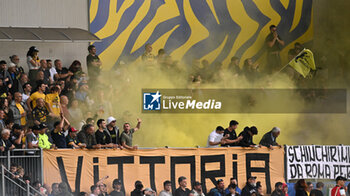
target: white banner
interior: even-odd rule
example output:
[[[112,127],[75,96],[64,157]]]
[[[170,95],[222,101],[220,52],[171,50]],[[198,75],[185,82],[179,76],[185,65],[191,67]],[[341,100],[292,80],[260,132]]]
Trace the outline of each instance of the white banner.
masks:
[[[302,179],[334,179],[338,176],[342,176],[350,179],[350,146],[341,146],[307,145],[302,145],[300,146],[287,146],[285,151],[286,155],[285,165],[286,163],[287,180]]]

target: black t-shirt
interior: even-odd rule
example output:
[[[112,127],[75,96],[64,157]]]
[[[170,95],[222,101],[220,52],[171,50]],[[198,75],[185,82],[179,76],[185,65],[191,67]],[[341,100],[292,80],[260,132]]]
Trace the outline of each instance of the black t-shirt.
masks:
[[[91,56],[93,55],[89,54],[86,59],[87,60],[87,64],[88,72],[89,76],[92,77],[98,76],[100,72],[100,68],[96,66],[92,65],[92,62],[96,62],[100,61],[99,57],[97,55]]]
[[[280,51],[282,47],[282,45],[276,40],[273,46],[272,47],[268,47],[268,52],[273,52]],[[271,33],[266,37],[265,41],[266,43],[272,41],[274,38],[273,34]],[[282,40],[280,36],[278,34],[278,39],[281,40]]]
[[[191,192],[190,191],[187,187],[185,190],[185,192],[180,186],[179,188],[175,190],[174,196],[189,196],[187,195]]]
[[[237,139],[237,136],[235,130],[231,130],[233,131],[231,132],[226,128],[224,131],[224,136],[228,134],[230,136],[226,139],[233,140]],[[221,146],[237,146],[237,143],[234,143],[230,144],[225,144]]]
[[[80,142],[79,142],[77,137],[73,138],[68,134],[66,137],[66,143],[67,147],[72,148],[73,148],[73,145],[69,143],[71,143],[72,142],[77,145],[79,145]]]
[[[97,144],[99,144],[103,145],[111,143],[111,138],[108,132],[104,130],[103,132],[102,132],[98,130],[95,132],[95,136]]]
[[[58,132],[54,130],[51,132],[51,136],[53,140],[53,141],[57,148],[67,148],[66,138],[63,132]]]
[[[21,140],[20,144],[16,144],[15,141],[16,140],[20,137],[19,136],[14,134],[11,134],[10,139],[12,143],[15,147],[17,149],[22,149],[23,141]]]
[[[311,189],[310,196],[323,196],[323,192],[317,189],[313,189],[312,191]]]

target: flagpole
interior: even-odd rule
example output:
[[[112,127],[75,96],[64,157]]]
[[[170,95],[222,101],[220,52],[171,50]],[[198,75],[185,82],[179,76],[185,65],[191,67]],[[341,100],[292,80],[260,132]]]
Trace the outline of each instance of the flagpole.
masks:
[[[273,75],[280,73],[281,71],[287,67],[292,60],[294,60],[295,56],[293,59],[284,66],[277,72],[274,74]],[[296,55],[296,56],[300,55],[305,49],[305,47],[301,52],[300,51],[298,55]]]

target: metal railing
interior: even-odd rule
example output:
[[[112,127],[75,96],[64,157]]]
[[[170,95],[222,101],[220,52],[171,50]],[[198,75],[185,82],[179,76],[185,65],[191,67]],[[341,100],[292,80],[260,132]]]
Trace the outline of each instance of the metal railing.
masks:
[[[25,172],[25,174],[31,178],[31,182],[38,181],[42,183],[43,183],[43,167],[42,150],[40,149],[16,149],[9,151],[5,152],[6,154],[4,155],[0,155],[0,165],[2,165],[8,170],[10,170],[10,167],[12,163],[14,163],[23,168]]]
[[[16,196],[23,196],[25,195],[30,196],[34,196],[41,195],[41,193],[33,188],[30,184],[26,182],[19,178],[11,178],[11,176],[15,176],[15,174],[10,172],[8,169],[6,169],[4,165],[1,165],[1,181],[0,185],[1,187],[1,191],[0,195],[3,196],[9,196],[7,195]]]

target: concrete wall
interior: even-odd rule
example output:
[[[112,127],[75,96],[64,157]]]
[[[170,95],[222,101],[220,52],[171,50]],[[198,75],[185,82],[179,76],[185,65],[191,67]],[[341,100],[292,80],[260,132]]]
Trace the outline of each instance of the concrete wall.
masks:
[[[0,0],[0,26],[17,26],[26,27],[30,26],[53,27],[74,27],[88,30],[88,0]],[[73,60],[80,60],[84,68],[85,68],[88,43],[54,43],[32,42],[0,42],[0,58],[9,61],[9,56],[15,54],[19,55],[21,64],[27,70],[26,58],[26,54],[30,46],[36,46],[40,51],[38,56],[42,59],[53,59],[60,58],[65,66],[69,66]]]

